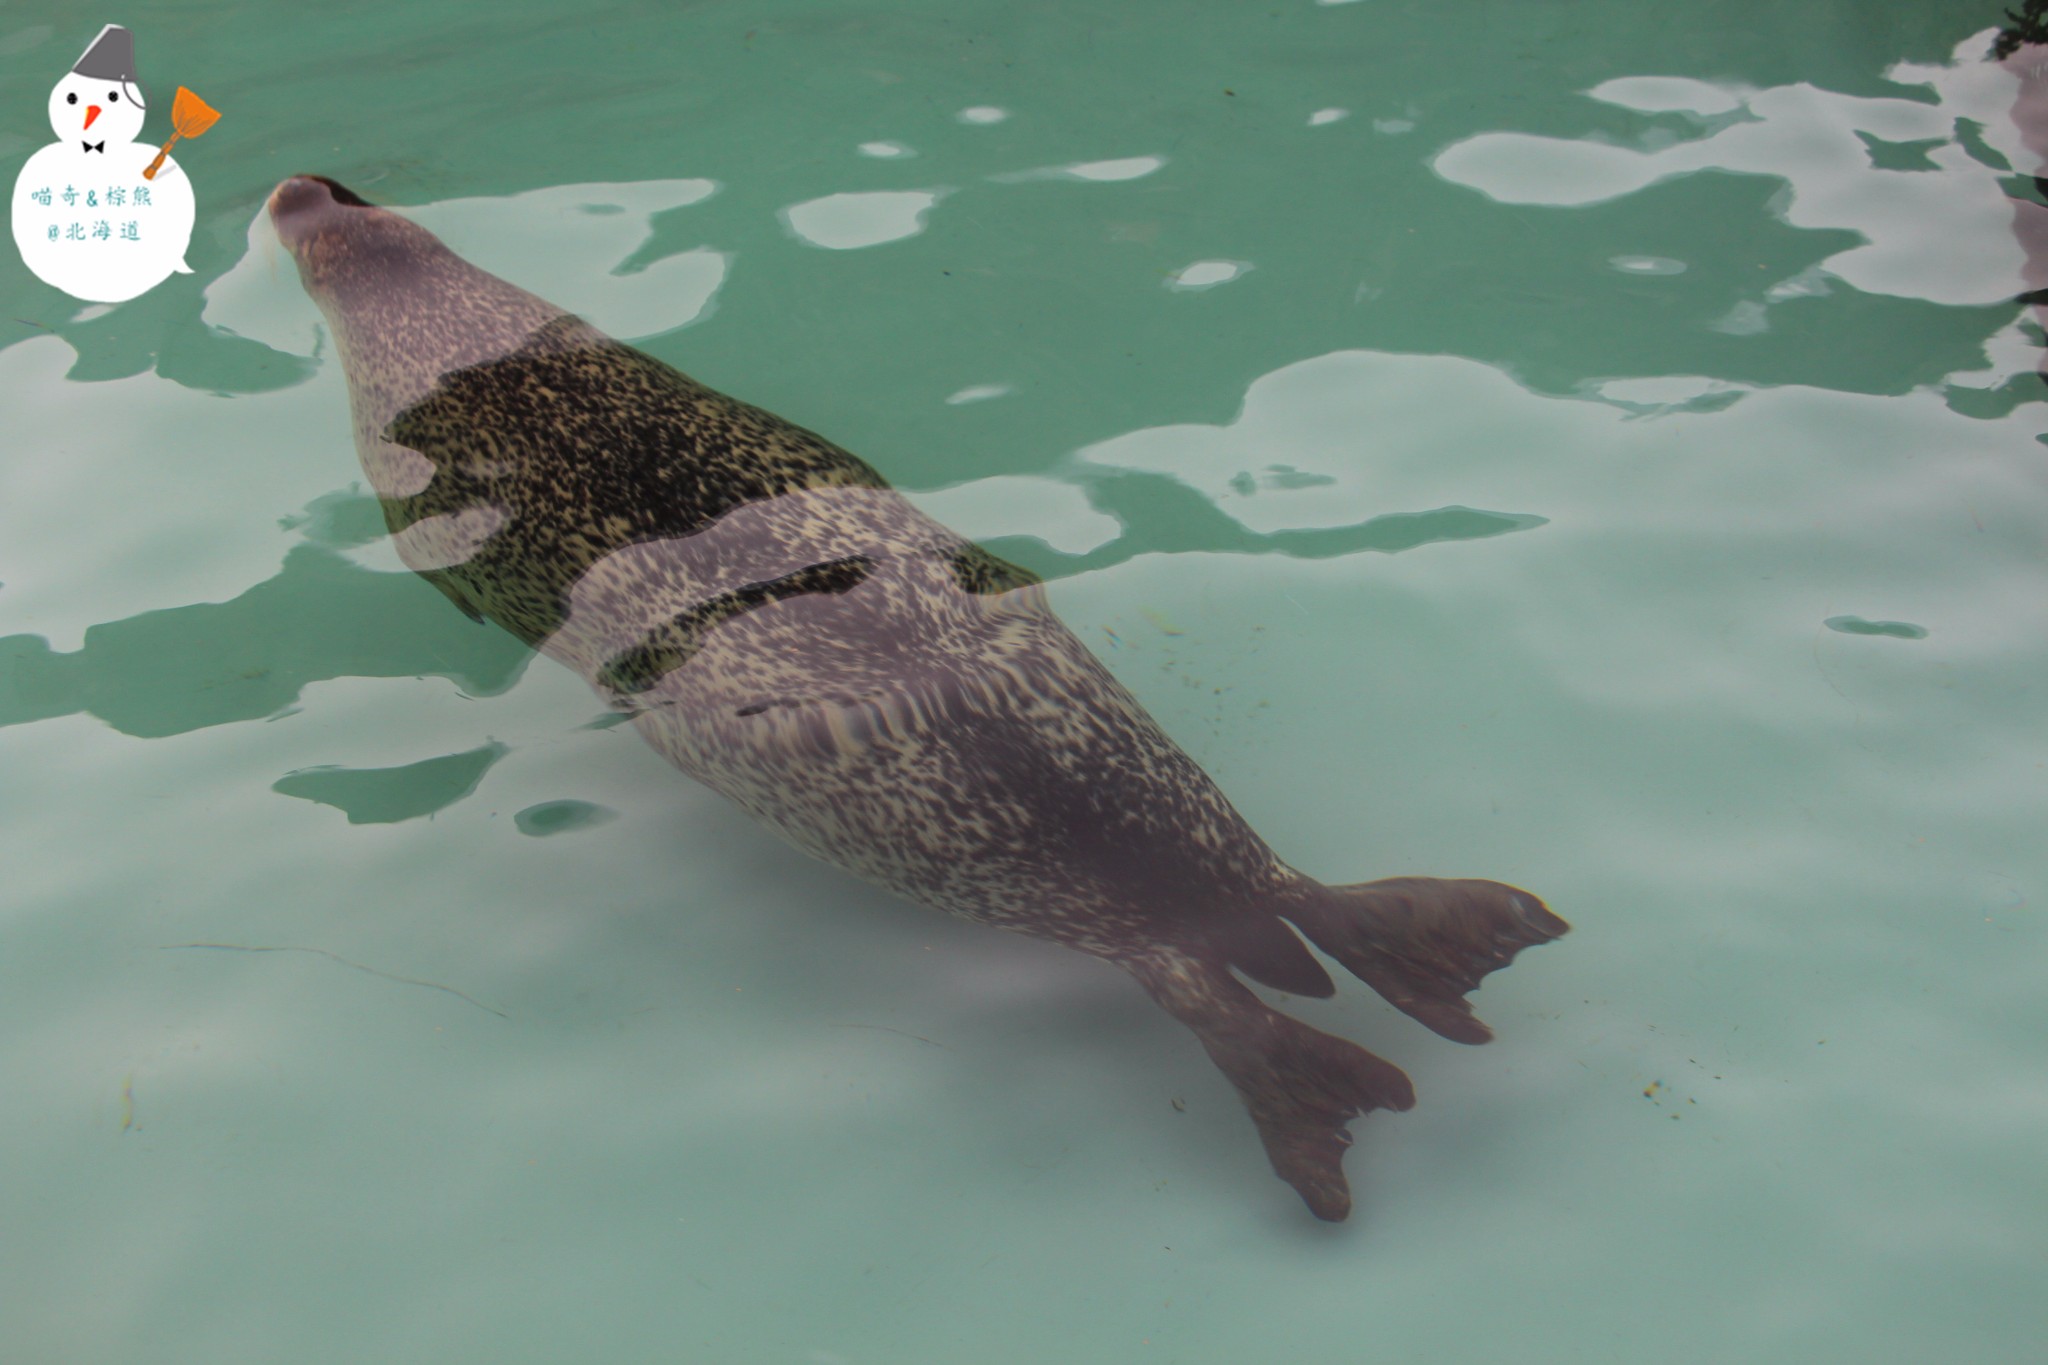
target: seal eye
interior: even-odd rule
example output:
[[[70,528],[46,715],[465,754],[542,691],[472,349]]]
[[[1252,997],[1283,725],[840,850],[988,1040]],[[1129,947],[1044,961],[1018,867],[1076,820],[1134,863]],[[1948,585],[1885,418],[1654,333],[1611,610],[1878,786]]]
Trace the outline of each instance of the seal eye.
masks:
[[[118,92],[114,91],[109,91],[107,97],[110,103],[117,103],[119,98]]]

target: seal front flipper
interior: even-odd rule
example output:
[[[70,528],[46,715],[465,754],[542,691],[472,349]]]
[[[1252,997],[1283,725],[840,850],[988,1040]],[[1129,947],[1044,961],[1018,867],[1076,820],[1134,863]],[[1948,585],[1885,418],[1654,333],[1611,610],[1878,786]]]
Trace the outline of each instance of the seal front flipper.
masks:
[[[1351,1209],[1351,1194],[1340,1163],[1352,1141],[1346,1129],[1350,1120],[1379,1107],[1405,1111],[1415,1103],[1412,1084],[1400,1069],[1349,1041],[1323,1033],[1266,1006],[1223,965],[1169,948],[1118,960],[1166,1010],[1196,1033],[1212,1060],[1237,1089],[1258,1130],[1276,1175],[1296,1190],[1312,1213],[1326,1221],[1344,1221]]]
[[[1469,1044],[1487,1043],[1493,1035],[1464,998],[1491,972],[1509,964],[1520,950],[1559,938],[1570,928],[1531,893],[1493,881],[1400,877],[1367,883],[1322,888],[1322,894],[1283,912],[1313,942],[1400,1009],[1446,1038]]]

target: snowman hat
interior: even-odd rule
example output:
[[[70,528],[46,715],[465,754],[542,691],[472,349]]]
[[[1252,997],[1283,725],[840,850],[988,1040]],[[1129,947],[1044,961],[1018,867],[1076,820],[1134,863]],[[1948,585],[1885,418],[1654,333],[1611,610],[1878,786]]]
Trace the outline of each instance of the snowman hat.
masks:
[[[72,73],[92,79],[119,81],[131,100],[139,108],[147,106],[138,89],[139,83],[135,68],[133,33],[123,26],[108,24],[73,66]]]

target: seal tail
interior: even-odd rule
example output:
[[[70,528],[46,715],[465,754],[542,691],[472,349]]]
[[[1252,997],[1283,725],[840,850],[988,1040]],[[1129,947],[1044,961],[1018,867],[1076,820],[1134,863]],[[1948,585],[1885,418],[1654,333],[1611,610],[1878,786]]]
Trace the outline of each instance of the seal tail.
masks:
[[[1324,894],[1283,911],[1311,941],[1404,1012],[1446,1038],[1470,1044],[1486,1043],[1493,1035],[1464,998],[1488,974],[1509,964],[1520,950],[1561,937],[1570,927],[1531,893],[1492,881],[1401,877],[1367,883],[1323,888]]]
[[[1206,927],[1206,941],[1234,967],[1259,983],[1287,993],[1317,998],[1329,998],[1335,994],[1335,986],[1327,971],[1286,923],[1273,914],[1239,915],[1226,922],[1213,922]]]
[[[1341,1222],[1351,1210],[1351,1194],[1340,1163],[1352,1140],[1345,1128],[1351,1119],[1378,1108],[1405,1110],[1414,1105],[1413,1085],[1397,1067],[1350,1042],[1321,1032],[1267,1007],[1219,961],[1162,948],[1122,962],[1161,1006],[1193,1031],[1217,1066],[1237,1089],[1258,1130],[1275,1173],[1296,1191],[1317,1218]]]

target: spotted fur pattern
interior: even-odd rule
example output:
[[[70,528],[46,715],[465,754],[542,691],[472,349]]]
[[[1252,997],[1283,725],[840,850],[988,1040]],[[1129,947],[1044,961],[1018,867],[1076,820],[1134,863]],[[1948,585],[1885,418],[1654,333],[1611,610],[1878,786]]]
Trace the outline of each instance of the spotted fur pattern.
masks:
[[[1281,863],[1215,787],[1050,611],[1037,581],[923,515],[861,460],[810,432],[714,391],[458,258],[424,230],[325,181],[299,177],[273,195],[272,217],[333,328],[348,376],[358,447],[404,559],[469,614],[493,621],[580,673],[677,766],[808,852],[913,900],[979,922],[1061,942],[1121,964],[1197,1033],[1245,1097],[1277,1168],[1322,1217],[1342,1217],[1350,1199],[1338,1167],[1348,1119],[1375,1106],[1406,1107],[1407,1081],[1386,1062],[1272,1012],[1231,977],[1229,967],[1298,993],[1330,994],[1331,980],[1280,917],[1293,919],[1346,963],[1407,984],[1420,1006],[1454,1013],[1443,992],[1564,929],[1532,896],[1490,883],[1430,883],[1485,902],[1475,932],[1384,909],[1369,888],[1327,888]]]

